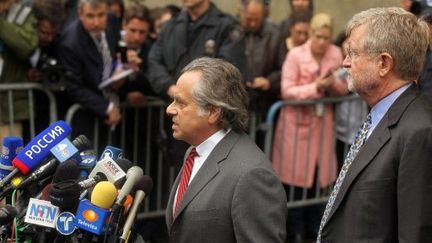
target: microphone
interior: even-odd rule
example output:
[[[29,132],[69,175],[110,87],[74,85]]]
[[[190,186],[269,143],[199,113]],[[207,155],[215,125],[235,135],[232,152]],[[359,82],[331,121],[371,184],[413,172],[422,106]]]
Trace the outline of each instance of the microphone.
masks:
[[[64,208],[68,209],[76,206],[78,203],[80,191],[78,185],[75,181],[79,174],[79,168],[73,160],[69,160],[59,165],[53,177],[53,181],[51,189],[49,193],[49,201],[54,205],[60,208],[64,209]]]
[[[126,197],[130,192],[134,186],[143,176],[143,170],[138,166],[133,166],[127,171],[126,178],[127,178],[123,186],[120,191],[115,204],[119,206],[120,206],[124,203],[123,202]]]
[[[129,234],[138,210],[138,208],[141,203],[145,197],[147,195],[150,193],[153,187],[153,181],[151,177],[147,175],[145,175],[140,178],[136,184],[136,188],[135,186],[136,191],[132,207],[131,208],[127,217],[124,225],[122,234],[120,238],[120,242],[125,242]]]
[[[76,213],[75,220],[75,226],[81,229],[92,233],[97,235],[101,235],[104,229],[105,224],[107,217],[111,214],[109,209],[112,205],[118,193],[116,187],[110,182],[104,181],[97,184],[93,190],[90,203],[87,199],[81,200]]]
[[[90,178],[95,177],[96,173],[101,173],[105,175],[109,181],[115,184],[116,185],[120,184],[126,176],[126,174],[118,164],[111,158],[107,156],[97,163],[95,167],[92,171],[89,176]]]
[[[17,216],[18,212],[13,206],[9,205],[6,205],[0,209],[0,225],[3,225],[8,224]]]
[[[85,135],[79,135],[79,136],[75,138],[72,144],[68,138],[64,139],[57,144],[50,150],[51,152],[57,159],[61,163],[71,158],[74,158],[77,162],[78,164],[81,160],[81,158],[79,154],[79,150],[80,151],[92,148],[91,147],[91,143]]]
[[[75,180],[66,180],[53,184],[50,194],[50,200],[51,204],[57,206],[64,211],[73,211],[74,208],[78,205],[80,194],[80,189],[78,185]]]
[[[0,181],[0,187],[2,187],[14,176],[19,172],[25,175],[27,174],[37,166],[38,166],[45,157],[50,153],[50,149],[56,144],[65,138],[71,133],[72,129],[65,122],[60,120],[54,123],[31,140],[16,157],[12,160],[12,164],[15,168],[11,173]]]
[[[118,192],[111,182],[106,181],[102,181],[97,184],[96,185],[91,196],[91,200],[92,204],[98,207],[107,209],[111,207],[113,204],[118,194]],[[114,197],[112,196],[115,195]]]
[[[71,179],[75,179],[78,177],[79,173],[79,169],[75,162],[73,160],[71,161],[67,161],[61,164],[57,167],[56,171],[53,176],[52,183],[54,183],[54,184],[59,182]]]
[[[18,153],[22,150],[23,146],[23,140],[19,137],[9,136],[3,138],[3,143],[0,158],[0,179],[2,179],[8,175],[14,168],[12,165],[12,161]]]
[[[96,151],[88,150],[80,153],[80,155],[82,159],[80,163],[78,165],[80,169],[80,178],[87,178],[96,165],[97,161],[97,156],[95,152]]]
[[[106,181],[107,179],[107,178],[104,173],[98,172],[95,176],[82,181],[78,182],[79,189],[82,190],[87,189],[93,186],[102,181]]]
[[[44,178],[52,174],[56,168],[58,164],[57,158],[58,159],[60,157],[56,156],[57,159],[54,158],[49,161],[43,165],[41,166],[30,175],[17,186],[17,189],[21,189],[25,187],[29,184],[42,178]],[[86,149],[90,146],[90,141],[83,135],[79,136],[73,140],[72,144],[66,146],[75,148],[77,151],[76,155],[80,156],[78,152],[79,151]],[[63,156],[63,158],[69,157],[65,160],[58,160],[62,163],[63,163],[67,160],[74,161],[76,161],[75,156],[71,155],[69,156]]]
[[[55,221],[59,214],[59,208],[53,205],[49,202],[33,198],[30,198],[24,220],[27,223],[50,228],[55,228]]]
[[[116,160],[120,158],[123,158],[123,153],[122,149],[118,148],[113,146],[107,145],[104,150],[99,159],[99,160],[103,160],[104,158],[108,157],[114,160]]]

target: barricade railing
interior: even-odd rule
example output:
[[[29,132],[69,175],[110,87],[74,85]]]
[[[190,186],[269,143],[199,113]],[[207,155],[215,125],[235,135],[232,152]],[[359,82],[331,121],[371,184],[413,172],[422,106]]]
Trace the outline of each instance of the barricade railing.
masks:
[[[14,130],[14,124],[16,120],[15,114],[17,109],[14,103],[14,99],[17,93],[24,94],[24,92],[28,101],[28,120],[26,119],[29,125],[28,126],[29,131],[23,131],[28,133],[30,137],[34,137],[36,132],[36,127],[35,122],[36,116],[41,114],[36,114],[35,107],[42,104],[37,104],[36,99],[36,95],[35,91],[38,91],[37,95],[42,95],[46,97],[49,103],[47,105],[47,111],[45,115],[49,117],[47,120],[47,124],[57,121],[57,105],[56,100],[54,94],[50,91],[44,86],[38,83],[4,83],[0,85],[0,97],[7,97],[6,110],[2,110],[1,107],[5,107],[4,104],[0,107],[0,117],[4,117],[0,121],[0,125],[8,125],[9,129],[9,134],[13,134]],[[7,114],[8,121],[2,121]],[[3,102],[4,98],[1,98],[2,102]],[[42,126],[46,124],[44,124],[38,124]]]
[[[131,161],[142,166],[144,172],[155,179],[155,187],[149,198],[145,200],[144,213],[139,214],[138,219],[160,217],[164,215],[167,198],[177,172],[175,166],[168,161],[166,147],[167,131],[164,125],[166,121],[165,111],[167,103],[162,100],[150,97],[143,107],[133,108],[123,104],[121,108],[123,117],[121,122],[114,132],[107,127],[104,131],[100,130],[104,126],[100,126],[101,119],[94,119],[94,148],[97,149],[108,144],[113,144],[129,151]],[[266,121],[261,124],[257,119],[257,115],[251,114],[251,124],[249,131],[250,137],[255,138],[258,131],[264,133],[264,141],[263,150],[271,160],[275,126],[277,121],[276,116],[282,108],[289,107],[315,106],[320,105],[326,110],[328,105],[336,105],[344,103],[352,103],[356,107],[361,105],[363,110],[367,110],[367,106],[355,95],[350,96],[325,98],[317,100],[301,100],[279,101],[272,105],[267,114]],[[35,91],[42,93],[49,101],[47,109],[50,123],[57,121],[57,106],[56,99],[53,93],[40,84],[36,83],[27,83],[11,84],[0,84],[0,96],[8,97],[7,111],[0,110],[0,117],[2,112],[8,112],[9,121],[7,122],[12,132],[15,118],[14,96],[16,92],[23,92],[27,93],[29,113],[28,125],[29,129],[28,133],[31,137],[35,137],[35,106],[39,105],[35,99]],[[288,207],[299,207],[326,202],[333,184],[321,189],[319,180],[315,180],[314,186],[315,191],[313,196],[308,196],[307,187],[302,188],[300,199],[294,196],[295,186],[289,186],[288,199]],[[73,105],[68,110],[65,119],[70,125],[74,119],[79,119],[77,111],[84,110],[80,105]],[[102,140],[98,139],[101,133],[105,133],[106,137]],[[346,116],[351,116],[351,112],[347,111]],[[322,141],[335,144],[335,141]],[[363,117],[357,119],[361,124]],[[346,146],[343,152],[347,152],[348,148]],[[367,112],[363,112],[364,118]],[[318,172],[320,166],[318,162]]]
[[[260,125],[259,129],[265,132],[264,152],[271,160],[278,176],[289,183],[284,183],[288,196],[288,208],[292,208],[318,204],[326,202],[334,184],[334,180],[339,172],[338,164],[342,165],[344,156],[348,150],[351,139],[368,113],[367,105],[356,95],[340,97],[332,97],[310,100],[292,100],[278,101],[272,105],[267,114],[266,121]],[[336,159],[336,138],[344,142],[343,155]],[[272,152],[276,136],[278,140],[278,162]],[[333,178],[328,185],[321,185],[320,180],[321,176],[328,179]],[[328,164],[323,162],[326,153],[331,153]],[[316,164],[315,170],[312,174],[313,182],[310,187],[311,178],[310,171]],[[282,168],[289,168],[289,173],[283,175]],[[275,134],[276,126],[280,126],[278,130],[281,134]],[[332,129],[331,136],[324,136],[329,134],[328,129]],[[329,152],[324,149],[329,147],[334,150]],[[293,153],[285,154],[285,148]],[[325,124],[329,122],[333,123],[332,127]],[[340,116],[336,123],[335,117]],[[315,153],[319,156],[312,158]],[[290,112],[289,116],[283,112]],[[303,159],[308,162],[303,164]],[[343,133],[351,133],[344,136]],[[319,148],[314,148],[316,144]],[[313,152],[317,149],[318,153]]]
[[[167,161],[166,154],[166,144],[167,135],[164,127],[165,121],[165,112],[166,102],[157,98],[147,97],[146,103],[139,107],[131,107],[126,104],[121,104],[120,107],[122,115],[122,120],[114,130],[104,125],[102,120],[95,117],[93,127],[93,146],[98,154],[103,147],[107,145],[112,145],[116,147],[120,147],[126,154],[126,158],[142,168],[145,174],[150,175],[154,181],[154,188],[150,195],[145,199],[144,212],[138,215],[139,219],[163,216],[169,190],[175,179],[175,167]],[[68,109],[66,114],[65,121],[74,127],[74,119],[79,119],[79,111],[85,110],[82,106],[75,104]]]

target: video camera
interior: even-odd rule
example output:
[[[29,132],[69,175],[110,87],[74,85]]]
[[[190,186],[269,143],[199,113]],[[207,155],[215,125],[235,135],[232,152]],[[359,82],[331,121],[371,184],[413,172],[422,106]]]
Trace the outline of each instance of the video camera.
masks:
[[[71,74],[70,72],[66,70],[66,68],[58,63],[57,59],[50,57],[44,57],[41,62],[40,69],[42,73],[43,77],[42,80],[42,84],[52,91],[64,91],[66,88],[66,81],[71,78]]]

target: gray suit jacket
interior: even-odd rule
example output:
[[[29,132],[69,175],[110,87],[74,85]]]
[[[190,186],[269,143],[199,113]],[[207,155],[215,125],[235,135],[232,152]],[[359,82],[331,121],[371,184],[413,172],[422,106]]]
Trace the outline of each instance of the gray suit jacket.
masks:
[[[231,131],[219,142],[191,182],[179,207],[177,215],[173,217],[172,210],[175,193],[180,179],[178,175],[171,191],[166,213],[166,220],[171,242],[180,243],[212,243],[229,243],[234,242],[261,243],[284,242],[286,237],[286,196],[282,186],[272,170],[270,161],[266,157],[246,134],[241,134]]]
[[[346,243],[351,242],[366,242],[370,243],[387,242],[391,243],[398,242],[417,243],[432,242],[432,105],[425,96],[420,95],[417,87],[413,84],[393,104],[372,133],[359,152],[352,164],[341,187],[327,222],[322,231],[322,242]]]

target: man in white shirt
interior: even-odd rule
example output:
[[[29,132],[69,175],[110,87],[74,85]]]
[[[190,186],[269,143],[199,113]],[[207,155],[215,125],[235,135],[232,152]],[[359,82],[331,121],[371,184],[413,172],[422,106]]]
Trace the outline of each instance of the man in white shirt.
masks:
[[[208,242],[250,242],[285,242],[286,234],[285,224],[287,212],[285,194],[281,184],[273,172],[270,162],[249,137],[243,132],[246,128],[248,119],[247,105],[248,100],[240,72],[231,63],[218,59],[203,57],[193,61],[183,69],[173,92],[173,102],[167,107],[167,114],[172,117],[173,138],[187,142],[191,146],[186,153],[184,165],[172,188],[166,212],[166,219],[171,242],[181,243]]]

